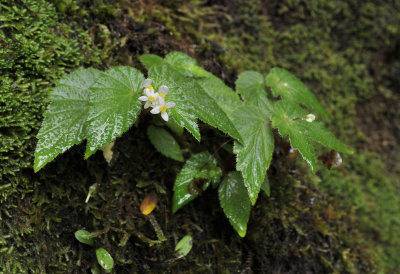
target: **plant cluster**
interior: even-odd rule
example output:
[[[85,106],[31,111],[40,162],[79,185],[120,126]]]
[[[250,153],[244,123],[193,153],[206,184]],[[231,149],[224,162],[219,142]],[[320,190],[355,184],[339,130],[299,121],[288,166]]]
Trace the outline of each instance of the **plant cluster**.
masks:
[[[92,68],[78,70],[61,79],[50,96],[51,103],[44,115],[45,119],[37,136],[39,140],[36,148],[34,168],[38,171],[49,162],[72,146],[87,139],[85,157],[86,159],[98,150],[113,141],[132,126],[151,107],[151,114],[160,114],[169,129],[165,129],[160,121],[156,121],[147,127],[147,134],[154,147],[165,156],[180,161],[185,161],[179,145],[174,136],[181,134],[184,128],[199,142],[201,138],[197,119],[217,128],[230,137],[233,142],[233,152],[236,156],[236,170],[223,171],[214,155],[207,151],[190,155],[176,178],[174,188],[173,213],[195,198],[211,185],[217,188],[221,206],[232,225],[241,237],[245,237],[251,206],[255,204],[260,190],[269,188],[266,173],[271,161],[274,148],[273,128],[277,129],[281,137],[288,137],[293,149],[298,150],[315,173],[316,163],[312,140],[337,151],[349,153],[352,152],[323,127],[322,123],[317,121],[317,116],[327,116],[326,112],[315,97],[302,82],[286,70],[279,68],[273,68],[266,77],[256,71],[247,71],[240,74],[236,82],[236,92],[224,84],[222,80],[200,67],[195,60],[181,52],[172,52],[164,58],[150,54],[141,55],[140,59],[149,72],[147,80],[139,70],[129,66],[118,66],[102,72]],[[145,112],[140,116],[143,101]]]

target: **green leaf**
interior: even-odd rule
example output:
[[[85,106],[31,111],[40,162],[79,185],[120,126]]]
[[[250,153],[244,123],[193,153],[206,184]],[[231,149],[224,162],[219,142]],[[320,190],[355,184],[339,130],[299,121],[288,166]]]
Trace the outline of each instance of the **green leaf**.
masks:
[[[183,134],[184,128],[180,126],[180,125],[176,123],[174,119],[170,119],[170,120],[167,121],[169,122],[166,122],[167,127],[173,131],[176,135],[181,136]]]
[[[103,269],[107,271],[111,271],[114,265],[114,261],[111,255],[103,248],[98,248],[96,251],[96,255],[98,262]]]
[[[244,179],[244,183],[247,189],[252,204],[254,205],[256,201],[267,170],[270,164],[274,147],[274,141],[268,118],[262,111],[255,107],[250,107],[245,105],[237,109],[232,115],[235,123],[245,142],[241,143],[235,141],[234,146],[234,151],[237,155],[237,170],[241,171]]]
[[[223,81],[209,72],[198,66],[196,61],[192,58],[181,52],[170,52],[165,58],[166,62],[172,65],[187,76],[195,77],[197,83],[201,86],[208,95],[215,100],[215,101],[228,115],[235,110],[235,108],[241,105],[241,102],[238,96],[232,89],[225,85]]]
[[[145,55],[141,55],[139,59],[147,69],[148,71],[153,65],[157,65],[162,64],[164,60],[159,56],[152,54],[143,54]]]
[[[247,224],[249,217],[251,207],[249,197],[248,197],[246,188],[244,185],[242,177],[239,172],[230,172],[227,179],[222,182],[218,190],[220,203],[223,209],[231,224],[241,237],[245,237],[247,229]]]
[[[166,56],[164,60],[166,63],[170,64],[183,73],[187,76],[194,77],[203,77],[207,76],[208,72],[204,70],[204,69],[197,65],[197,61],[189,56],[182,52],[171,52]]]
[[[203,187],[204,191],[208,186],[211,183],[219,180],[222,174],[222,172],[218,166],[215,158],[207,152],[201,152],[203,153],[196,154],[187,160],[185,164],[177,176],[174,186],[173,207],[173,211],[174,213],[180,208],[198,196],[198,194],[190,191],[192,186],[191,184],[195,178],[207,179],[207,180]]]
[[[153,81],[153,87],[157,90],[159,86],[163,85],[167,85],[170,91],[166,98],[167,101],[175,102],[176,106],[172,108],[167,110],[170,117],[180,126],[185,128],[200,142],[200,132],[196,121],[197,118],[191,105],[185,100],[184,93],[183,86],[178,84],[173,81],[174,78],[168,78],[175,74],[170,71],[168,65],[154,65],[149,71],[149,76]],[[178,81],[186,81],[185,77],[178,73],[177,76],[183,77]]]
[[[267,97],[267,95],[264,81],[264,77],[260,73],[253,71],[246,71],[241,73],[238,78],[236,82],[236,88],[237,92],[241,95],[246,105],[251,106],[256,106],[265,113],[265,115],[269,116],[272,109],[272,104]]]
[[[177,244],[175,248],[175,251],[178,258],[181,258],[186,256],[191,250],[193,245],[193,241],[191,236],[189,235],[187,235],[181,239]]]
[[[296,104],[300,103],[309,108],[313,110],[318,112],[327,118],[327,114],[325,110],[316,98],[302,82],[295,77],[295,76],[284,69],[280,68],[273,68],[267,76],[266,79],[267,85],[271,87],[274,96],[280,95],[284,101],[286,100]]]
[[[268,178],[268,176],[266,175],[263,183],[261,187],[261,189],[268,195],[266,196],[270,196],[270,186]]]
[[[195,80],[204,90],[224,111],[230,118],[230,114],[235,111],[236,108],[242,105],[242,101],[240,101],[238,94],[233,91],[232,89],[225,85],[225,84],[222,80],[210,73],[208,73],[207,77]]]
[[[90,99],[90,111],[88,119],[87,146],[85,158],[89,157],[104,145],[111,142],[116,138],[129,129],[135,121],[141,109],[141,103],[138,99],[142,92],[142,85],[144,78],[141,72],[134,68],[127,66],[115,67],[101,74],[94,85],[90,88],[92,92]]]
[[[95,69],[79,69],[63,78],[59,82],[50,96],[51,103],[44,114],[44,120],[37,136],[38,142],[35,152],[34,169],[36,173],[40,169],[55,158],[59,154],[64,152],[73,145],[78,144],[86,137],[86,122],[89,112],[89,97],[91,93],[89,89],[94,83],[101,72]]]
[[[159,66],[153,66],[149,72],[149,77],[153,79],[156,86],[167,85],[170,90],[170,94],[168,94],[168,100],[176,103],[175,107],[171,109],[171,117],[179,124],[184,124],[184,127],[190,131],[185,122],[175,113],[179,111],[182,116],[194,115],[203,121],[221,130],[234,138],[241,140],[241,137],[237,130],[227,115],[219,106],[196,82],[189,78],[187,78],[181,73],[173,67],[167,64]]]
[[[188,112],[188,109],[185,109],[181,107],[185,104],[183,100],[181,99],[172,99],[176,104],[180,104],[179,108],[175,106],[175,107],[170,110],[167,111],[171,113],[171,118],[181,127],[185,128],[194,136],[196,140],[200,141],[201,138],[196,116],[192,113]]]
[[[171,52],[165,56],[164,61],[178,68],[188,64],[197,65],[197,61],[186,54],[182,52],[176,52]]]
[[[147,134],[151,142],[159,152],[166,156],[175,160],[183,162],[184,160],[181,150],[179,145],[171,134],[163,128],[157,127],[150,125],[147,129]]]
[[[80,242],[89,245],[93,245],[93,238],[91,237],[91,233],[85,230],[79,230],[75,232],[75,238]]]
[[[273,127],[278,129],[279,132],[282,137],[288,136],[293,149],[297,149],[303,157],[311,167],[313,172],[315,172],[316,168],[314,149],[311,140],[313,140],[335,150],[347,153],[353,153],[328,131],[324,128],[322,124],[316,121],[310,122],[303,120],[308,113],[296,104],[292,104],[282,100],[275,103],[274,110],[272,116]]]
[[[354,153],[349,149],[342,143],[331,133],[325,129],[322,123],[314,121],[315,122],[308,122],[304,120],[297,120],[296,123],[298,129],[310,138],[315,141],[325,146],[335,150],[346,153]]]

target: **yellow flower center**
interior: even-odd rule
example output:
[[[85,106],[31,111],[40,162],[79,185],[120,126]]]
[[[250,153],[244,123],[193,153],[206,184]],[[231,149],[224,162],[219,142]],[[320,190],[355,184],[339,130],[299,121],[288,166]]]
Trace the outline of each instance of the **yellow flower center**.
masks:
[[[149,96],[148,99],[150,102],[153,102],[157,99],[153,96]]]
[[[149,85],[145,87],[148,88],[146,89],[153,90],[153,86],[151,85]]]
[[[165,98],[166,95],[163,93],[159,93],[159,96]]]
[[[160,107],[160,111],[163,112],[165,112],[167,108],[166,105],[164,105]]]

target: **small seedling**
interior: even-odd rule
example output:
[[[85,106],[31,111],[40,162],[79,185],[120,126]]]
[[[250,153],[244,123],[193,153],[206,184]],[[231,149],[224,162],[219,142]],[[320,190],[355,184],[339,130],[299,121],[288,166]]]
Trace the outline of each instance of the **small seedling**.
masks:
[[[193,245],[193,240],[191,236],[189,235],[187,235],[181,239],[177,244],[175,248],[175,253],[177,257],[178,258],[182,258],[186,256],[191,250]]]
[[[93,238],[91,237],[91,233],[85,230],[79,230],[75,232],[75,237],[79,242],[92,246],[93,244]]]
[[[98,248],[96,251],[96,256],[99,264],[107,273],[111,272],[112,269],[114,265],[114,261],[111,255],[103,248]]]

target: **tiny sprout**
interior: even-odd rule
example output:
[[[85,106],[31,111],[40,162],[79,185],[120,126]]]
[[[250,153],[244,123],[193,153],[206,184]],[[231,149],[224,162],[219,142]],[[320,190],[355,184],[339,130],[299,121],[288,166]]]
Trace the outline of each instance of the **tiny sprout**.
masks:
[[[75,238],[80,242],[89,245],[93,245],[93,238],[91,237],[91,233],[85,230],[79,230],[75,232]]]
[[[96,190],[98,185],[97,184],[96,182],[95,184],[94,184],[89,187],[89,191],[85,201],[85,203],[89,203],[88,202],[91,196],[95,191]]]
[[[114,265],[114,261],[111,255],[103,248],[98,248],[96,251],[96,255],[98,262],[103,269],[107,272],[111,272],[112,269]]]
[[[189,235],[187,235],[181,239],[177,244],[175,248],[175,253],[176,251],[177,258],[181,258],[186,256],[191,250],[193,245],[193,241],[191,236]]]
[[[158,198],[155,192],[150,192],[152,193],[147,194],[143,200],[140,206],[140,209],[143,215],[147,215],[151,213],[153,211],[157,204]]]

